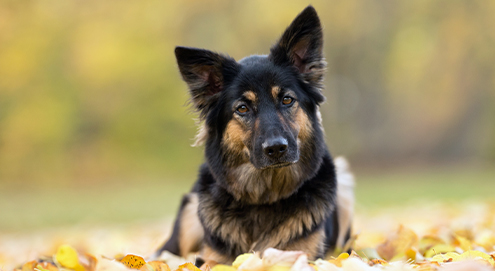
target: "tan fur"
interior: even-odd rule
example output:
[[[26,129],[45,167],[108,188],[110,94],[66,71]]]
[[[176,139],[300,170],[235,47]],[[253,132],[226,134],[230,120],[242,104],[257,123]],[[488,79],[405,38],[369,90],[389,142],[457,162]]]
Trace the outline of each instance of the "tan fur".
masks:
[[[189,202],[184,208],[182,212],[180,224],[181,226],[179,233],[180,245],[180,253],[182,257],[186,257],[189,253],[193,252],[198,251],[203,239],[204,234],[202,225],[197,214],[198,210],[198,195],[195,193],[189,193]]]
[[[207,267],[206,266],[207,264],[210,268],[214,266],[219,262],[224,264],[231,265],[234,259],[230,259],[224,255],[220,254],[211,248],[206,244],[204,244],[201,255],[203,259],[207,259],[205,263],[205,264],[202,265],[201,270],[206,270],[208,269],[202,269]]]
[[[267,232],[261,235],[259,239],[254,242],[249,250],[258,251],[269,247],[273,247],[281,249],[288,249],[293,247],[290,242],[299,236],[304,232],[304,228],[312,228],[314,224],[319,224],[323,222],[326,214],[319,210],[325,210],[324,205],[319,208],[314,208],[301,211],[290,219],[281,224],[275,232]],[[323,242],[324,239],[318,239],[322,235],[313,233],[311,238],[308,237],[307,246],[310,246],[310,243],[319,242]],[[294,249],[306,251],[304,247],[296,249],[294,244]],[[304,243],[305,238],[297,239]],[[315,245],[315,247],[319,247],[319,245]],[[318,255],[317,253],[312,255]]]
[[[341,157],[334,158],[334,163],[336,168],[337,182],[337,203],[338,213],[339,229],[340,229],[336,245],[337,248],[343,248],[345,244],[344,243],[345,237],[347,230],[351,227],[354,210],[354,177],[350,171],[348,162],[345,158]]]
[[[273,86],[271,90],[272,98],[273,96],[274,100],[278,100],[278,96],[280,92],[280,87],[278,86]]]
[[[257,101],[257,97],[256,94],[252,91],[248,91],[244,92],[243,96],[247,99],[254,103],[258,102]]]
[[[316,231],[310,235],[305,238],[301,238],[294,242],[293,242],[282,248],[283,250],[294,251],[303,251],[308,254],[308,258],[311,260],[316,260],[316,256],[320,254],[324,251],[324,245],[325,233],[323,228],[317,231]]]
[[[223,215],[219,209],[214,205],[212,198],[206,197],[201,203],[200,208],[201,206],[202,214],[204,215],[203,220],[205,224],[204,226],[217,234],[222,238],[226,240],[231,239],[237,240],[238,244],[246,250],[247,252],[249,248],[248,243],[248,235],[244,232],[240,231],[241,227],[239,220],[230,218],[231,219],[222,219]]]
[[[281,168],[277,168],[261,170],[256,169],[250,162],[243,164],[229,170],[228,180],[230,180],[229,192],[238,200],[243,200],[249,203],[255,204],[266,203],[272,203],[281,199],[286,198],[292,194],[300,184],[300,175],[301,173],[300,166],[296,164]]]
[[[269,247],[274,247],[282,249],[289,246],[291,241],[295,238],[299,238],[303,233],[305,228],[311,228],[315,225],[322,223],[327,215],[321,210],[328,210],[327,206],[323,206],[324,202],[322,202],[322,206],[316,206],[299,210],[292,218],[285,221],[275,229],[271,231],[262,232],[256,240],[252,240],[252,232],[243,231],[239,219],[234,217],[230,218],[223,218],[221,211],[215,204],[213,199],[206,197],[201,201],[201,212],[204,216],[203,218],[206,228],[218,234],[221,239],[228,240],[234,240],[241,247],[243,251],[258,251],[263,250]],[[311,242],[318,239],[316,235],[308,239],[307,243],[302,243],[309,247]],[[319,245],[315,245],[310,251],[315,251]],[[253,186],[255,190],[257,186]]]
[[[244,140],[249,136],[249,132],[245,131],[243,126],[239,122],[236,118],[233,118],[227,125],[226,129],[223,136],[223,142],[229,151],[239,153],[243,153],[244,145]]]
[[[302,141],[305,142],[303,141],[309,140],[312,133],[312,124],[309,119],[306,113],[299,107],[295,110],[297,110],[295,120],[295,124],[298,126],[299,130],[298,138]]]

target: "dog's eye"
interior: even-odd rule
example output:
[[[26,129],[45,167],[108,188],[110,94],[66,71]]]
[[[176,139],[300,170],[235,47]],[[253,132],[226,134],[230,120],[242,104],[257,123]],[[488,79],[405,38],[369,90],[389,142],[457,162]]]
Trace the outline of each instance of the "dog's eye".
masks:
[[[289,105],[293,103],[294,99],[292,97],[286,96],[285,96],[282,101],[283,104],[285,105]]]
[[[239,106],[236,110],[236,112],[242,115],[248,112],[249,110],[247,106],[246,105],[243,105]]]

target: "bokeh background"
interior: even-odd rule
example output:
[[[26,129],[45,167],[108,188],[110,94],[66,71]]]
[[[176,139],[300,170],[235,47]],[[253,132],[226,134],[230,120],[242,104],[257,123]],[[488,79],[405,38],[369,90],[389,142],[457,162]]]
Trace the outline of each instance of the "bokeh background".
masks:
[[[193,183],[202,158],[202,147],[191,148],[196,131],[194,119],[198,116],[187,106],[187,90],[177,70],[173,50],[178,45],[198,47],[226,53],[238,60],[250,54],[265,54],[296,15],[309,3],[305,1],[117,1],[0,0],[0,232],[20,232],[59,226],[101,223],[121,223],[159,219],[174,215],[181,196]],[[375,207],[420,202],[494,199],[495,166],[495,2],[446,0],[392,1],[341,0],[335,1],[312,1],[324,26],[325,53],[328,64],[325,95],[328,101],[321,107],[328,146],[333,154],[347,156],[357,178],[358,211],[364,212]]]

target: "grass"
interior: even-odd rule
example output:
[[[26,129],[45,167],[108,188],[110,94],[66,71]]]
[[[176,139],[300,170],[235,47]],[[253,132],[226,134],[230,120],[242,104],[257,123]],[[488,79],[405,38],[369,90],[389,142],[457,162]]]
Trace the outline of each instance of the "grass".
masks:
[[[493,193],[495,177],[495,168],[464,167],[451,167],[423,168],[405,169],[397,171],[374,173],[357,171],[356,175],[357,179],[356,194],[358,208],[378,207],[389,205],[398,205],[414,203],[420,201],[432,201],[455,202],[465,200],[493,200]]]
[[[156,220],[175,215],[182,195],[190,189],[193,179],[186,180],[166,181],[151,181],[116,184],[99,185],[88,188],[57,188],[51,187],[32,189],[0,190],[0,232],[21,231],[29,231],[35,229],[84,223],[96,224],[100,223],[122,223],[139,220]],[[357,185],[356,189],[357,205],[357,212],[385,206],[407,204],[417,201],[456,201],[470,199],[482,200],[487,199],[493,199],[493,182],[495,178],[495,169],[463,168],[452,168],[425,168],[401,170],[386,173],[356,170]]]

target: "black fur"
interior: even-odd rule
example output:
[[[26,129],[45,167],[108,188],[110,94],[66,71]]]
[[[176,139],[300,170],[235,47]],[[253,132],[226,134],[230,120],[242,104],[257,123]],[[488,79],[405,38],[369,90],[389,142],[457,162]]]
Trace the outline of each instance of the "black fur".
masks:
[[[309,6],[295,19],[271,50],[269,56],[251,56],[236,62],[233,58],[202,49],[177,47],[175,51],[180,71],[189,88],[193,105],[199,112],[205,128],[205,162],[201,167],[199,177],[190,194],[198,197],[197,213],[203,229],[203,249],[205,260],[229,264],[240,254],[254,250],[261,251],[271,246],[283,249],[297,249],[299,244],[310,251],[312,259],[322,257],[329,251],[335,248],[336,239],[339,232],[335,200],[336,196],[336,176],[332,159],[327,149],[318,116],[320,103],[325,100],[322,94],[324,69],[326,65],[322,52],[323,41],[321,24],[314,8]],[[171,239],[158,251],[167,250],[178,255],[182,252],[180,234],[186,232],[188,225],[182,225],[181,219],[186,206],[191,202],[185,197],[178,215]],[[281,153],[272,155],[274,148]]]

